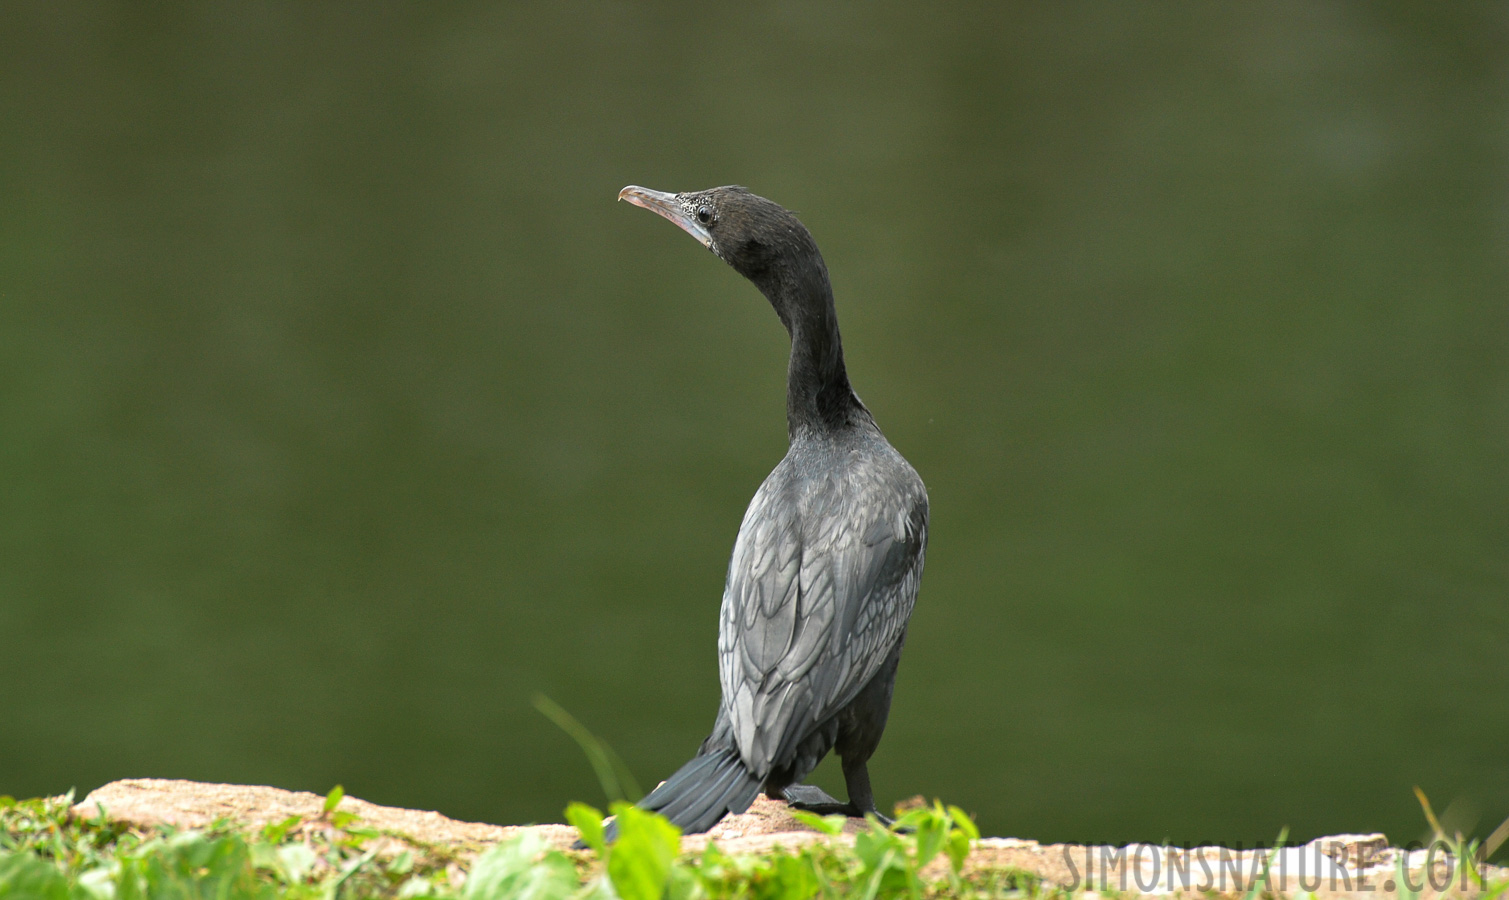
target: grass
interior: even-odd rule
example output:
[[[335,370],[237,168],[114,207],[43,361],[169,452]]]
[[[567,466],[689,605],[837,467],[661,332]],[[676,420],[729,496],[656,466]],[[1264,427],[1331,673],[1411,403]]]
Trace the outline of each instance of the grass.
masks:
[[[44,900],[137,900],[141,898],[217,898],[222,899],[450,896],[441,892],[459,861],[443,849],[419,845],[361,826],[351,814],[334,810],[341,796],[339,787],[327,799],[323,813],[314,819],[291,818],[255,831],[222,821],[205,830],[154,829],[142,832],[100,819],[77,819],[67,813],[73,796],[20,801],[0,796],[0,897]],[[386,844],[394,852],[378,853]]]
[[[965,878],[962,865],[978,832],[963,811],[938,804],[909,811],[891,828],[872,820],[851,845],[830,841],[753,856],[731,856],[712,846],[697,854],[681,853],[679,831],[662,817],[619,802],[612,807],[619,820],[619,841],[608,847],[602,843],[602,813],[579,803],[568,808],[568,819],[580,828],[591,849],[578,852],[552,849],[536,833],[525,833],[482,852],[469,865],[455,852],[363,827],[357,817],[337,810],[340,788],[330,793],[321,815],[249,830],[227,820],[202,830],[132,829],[105,820],[70,817],[71,796],[20,801],[0,796],[0,898],[35,900],[275,900],[433,897],[460,900],[666,900],[806,900],[811,897],[928,900],[941,896],[1009,900],[1053,894],[1025,873],[999,872],[984,878]],[[820,832],[838,834],[843,818],[807,816],[806,821]]]
[[[618,817],[619,839],[613,846],[603,843],[603,814],[583,804],[571,804],[566,815],[590,849],[578,851],[555,850],[533,831],[495,845],[471,859],[458,851],[363,826],[358,818],[337,808],[343,793],[335,788],[316,817],[295,817],[255,830],[224,820],[202,830],[134,829],[103,819],[70,817],[71,796],[20,801],[0,796],[0,900],[330,900],[436,898],[443,900],[824,900],[938,900],[1068,900],[1070,894],[1017,870],[965,869],[978,832],[966,813],[936,802],[907,811],[892,828],[872,819],[852,842],[826,841],[750,855],[729,855],[711,843],[701,853],[683,853],[678,830],[662,817],[619,802],[610,809]],[[1509,832],[1507,824],[1482,843],[1446,836],[1422,796],[1427,819],[1460,861],[1491,856]],[[1489,883],[1464,871],[1478,898],[1509,900],[1509,882]],[[795,814],[825,835],[838,835],[845,819]],[[1269,896],[1267,866],[1284,842],[1282,837],[1243,900]]]

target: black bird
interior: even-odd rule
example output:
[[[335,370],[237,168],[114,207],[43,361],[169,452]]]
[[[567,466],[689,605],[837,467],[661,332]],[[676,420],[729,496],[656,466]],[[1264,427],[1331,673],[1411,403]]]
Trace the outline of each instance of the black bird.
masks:
[[[688,833],[708,830],[727,813],[743,813],[759,792],[821,814],[878,815],[866,767],[886,724],[896,672],[923,569],[928,513],[925,485],[909,463],[887,442],[847,378],[830,281],[825,263],[809,231],[790,211],[739,186],[673,195],[630,185],[618,197],[657,213],[681,227],[759,288],[791,335],[787,404],[790,450],[757,491],[743,519],[732,553],[721,609],[718,646],[722,699],[712,732],[692,759],[638,804],[661,813]],[[840,755],[849,801],[842,804],[819,789],[800,783],[832,748]]]

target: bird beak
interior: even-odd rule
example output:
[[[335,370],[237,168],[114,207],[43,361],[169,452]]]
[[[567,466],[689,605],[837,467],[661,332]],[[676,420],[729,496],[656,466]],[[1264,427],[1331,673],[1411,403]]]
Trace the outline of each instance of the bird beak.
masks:
[[[709,231],[690,214],[678,201],[679,195],[657,191],[642,187],[631,185],[622,189],[618,196],[619,201],[626,200],[630,203],[652,211],[666,218],[694,237],[708,249],[713,249],[713,240]]]

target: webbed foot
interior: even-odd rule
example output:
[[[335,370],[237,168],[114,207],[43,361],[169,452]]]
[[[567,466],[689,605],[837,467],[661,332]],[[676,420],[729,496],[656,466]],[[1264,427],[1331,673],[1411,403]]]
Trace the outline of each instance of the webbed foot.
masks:
[[[818,815],[842,815],[853,818],[863,818],[867,815],[874,815],[883,825],[890,826],[894,820],[878,811],[871,802],[866,809],[851,801],[841,802],[816,786],[801,784],[785,787],[780,793],[790,807]]]

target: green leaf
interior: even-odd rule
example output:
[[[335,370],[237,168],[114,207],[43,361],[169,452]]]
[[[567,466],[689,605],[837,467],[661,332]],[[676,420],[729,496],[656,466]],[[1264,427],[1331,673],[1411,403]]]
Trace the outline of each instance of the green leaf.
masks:
[[[121,857],[122,871],[116,884],[118,900],[137,900],[142,897],[159,898],[233,898],[237,900],[252,900],[273,896],[273,884],[257,878],[251,848],[238,835],[208,836],[201,832],[189,831],[171,835],[165,839],[144,842],[136,859]]]
[[[273,871],[283,877],[282,864],[278,854],[280,848],[275,845],[263,842],[251,845],[250,852],[250,860],[252,865],[257,868]]]
[[[69,892],[66,878],[52,865],[26,852],[0,853],[0,897],[22,900],[67,900]]]
[[[563,900],[573,895],[580,888],[575,866],[560,851],[551,851],[514,883],[513,889],[509,894],[510,900]]]
[[[955,830],[949,834],[945,848],[953,870],[956,875],[962,872],[963,866],[971,848],[971,841],[964,832]]]
[[[927,815],[919,816],[914,826],[916,846],[915,866],[919,870],[926,866],[941,850],[950,830],[950,821],[946,813],[939,809],[920,810]]]
[[[568,823],[577,828],[582,842],[595,851],[601,858],[605,853],[605,840],[602,814],[597,809],[579,802],[571,802],[564,812]]]
[[[301,818],[295,815],[286,818],[280,822],[267,824],[262,830],[263,841],[274,844],[281,843],[290,831],[300,823]]]
[[[969,840],[979,840],[980,834],[977,826],[971,817],[959,807],[951,805],[947,807],[950,817],[956,826],[964,832]]]
[[[809,900],[817,894],[821,885],[816,874],[811,856],[793,856],[782,854],[774,858],[775,880],[781,891],[776,900]]]
[[[734,861],[723,852],[719,848],[715,842],[709,841],[695,864],[697,875],[704,883],[715,883],[728,877]]]
[[[579,885],[575,868],[563,853],[548,849],[543,839],[534,833],[526,832],[517,837],[500,843],[478,857],[472,868],[462,893],[463,900],[563,900],[576,891]]]
[[[502,841],[478,856],[469,873],[463,892],[463,897],[468,898],[488,897],[498,895],[497,886],[523,872],[546,847],[544,840],[534,832],[523,832],[516,837]]]
[[[951,805],[947,807],[948,816],[955,828],[948,833],[945,849],[955,875],[960,874],[973,842],[979,838],[978,828],[970,816],[959,807]]]
[[[871,822],[871,827],[855,835],[855,851],[867,873],[887,869],[899,864],[904,857],[904,839],[881,825],[877,822]]]
[[[85,891],[92,900],[113,900],[116,896],[116,880],[118,873],[118,865],[105,865],[83,872],[78,876],[77,883],[78,887]]]
[[[613,805],[619,836],[607,859],[607,872],[613,887],[621,900],[660,900],[665,893],[672,865],[680,849],[680,830],[660,815],[623,803]]]
[[[820,833],[831,836],[841,834],[847,819],[844,815],[834,815],[823,817],[806,811],[791,809],[790,814],[793,818]]]
[[[335,785],[326,796],[324,801],[322,813],[327,815],[336,809],[345,795],[342,785]]]
[[[280,870],[288,884],[297,884],[303,882],[313,870],[317,859],[313,850],[307,844],[297,843],[278,848],[276,855]]]
[[[422,875],[414,875],[401,883],[396,893],[397,900],[409,900],[413,898],[434,896],[437,892],[437,887]]]
[[[890,881],[894,884],[894,878],[888,879],[894,873],[904,872],[906,865],[901,838],[873,822],[872,828],[856,835],[855,849],[862,862],[860,876],[866,880],[861,896],[862,900],[874,900],[879,895],[884,882]]]
[[[665,894],[665,900],[691,900],[695,895],[697,887],[697,880],[692,871],[685,867],[673,866],[671,870]],[[811,900],[811,895],[805,895],[798,900]]]

